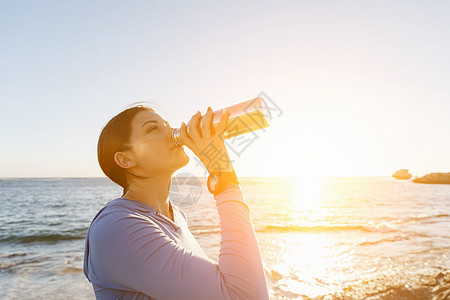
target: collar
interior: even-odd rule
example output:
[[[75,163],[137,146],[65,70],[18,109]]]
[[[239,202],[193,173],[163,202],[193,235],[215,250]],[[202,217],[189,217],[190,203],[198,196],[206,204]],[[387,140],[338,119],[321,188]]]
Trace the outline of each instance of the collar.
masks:
[[[179,210],[178,212],[178,207],[173,205],[169,198],[169,209],[171,208],[172,210],[174,221],[173,221],[168,217],[164,215],[150,205],[147,204],[140,201],[129,199],[124,197],[120,197],[113,200],[108,203],[108,205],[118,205],[124,207],[146,214],[151,214],[161,220],[161,219],[166,223],[170,224],[176,231],[181,227],[177,225]]]

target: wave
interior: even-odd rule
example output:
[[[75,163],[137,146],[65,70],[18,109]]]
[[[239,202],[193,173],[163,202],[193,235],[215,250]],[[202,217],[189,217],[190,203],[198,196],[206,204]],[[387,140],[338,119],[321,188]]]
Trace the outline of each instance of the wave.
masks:
[[[350,283],[338,292],[330,294],[323,294],[314,298],[310,298],[309,295],[301,294],[296,291],[292,291],[284,288],[280,289],[278,284],[275,284],[274,289],[277,294],[291,298],[304,297],[307,299],[328,299],[332,300],[353,299],[375,299],[379,300],[408,299],[450,299],[450,270],[445,269],[429,275],[418,274],[408,277],[400,277],[387,279],[385,275],[380,275],[377,279],[373,278],[369,279],[361,278],[361,281]],[[285,281],[286,276],[275,270],[268,268],[265,272],[273,282]],[[311,285],[315,285],[318,283],[328,285],[323,281],[316,278]],[[296,277],[293,281],[300,281]]]
[[[0,243],[12,242],[19,243],[47,242],[48,243],[53,242],[73,240],[82,239],[86,238],[87,228],[83,228],[81,229],[77,229],[70,231],[59,233],[39,233],[32,235],[13,235],[2,237],[0,237]]]
[[[269,226],[261,227],[256,229],[257,232],[323,232],[346,231],[353,231],[376,232],[384,232],[382,233],[391,232],[396,232],[399,231],[391,227],[385,225],[379,226],[355,225],[328,225],[306,226],[294,226],[272,225],[267,225]]]
[[[431,220],[435,219],[444,218],[450,217],[450,215],[446,214],[437,214],[439,215],[434,215],[416,216],[412,216],[405,219],[405,223],[420,221]]]
[[[450,299],[450,270],[445,270],[434,275],[422,275],[400,284],[392,284],[386,283],[381,288],[377,288],[374,292],[367,291],[358,292],[359,288],[350,287],[345,289],[346,290],[344,294],[335,295],[330,299],[338,299],[347,298],[345,294],[352,296],[358,295],[357,298],[364,299],[378,299],[382,300],[393,299]]]
[[[364,241],[357,244],[360,246],[369,246],[376,245],[381,243],[390,242],[395,242],[403,240],[407,240],[410,238],[406,237],[404,237],[398,236],[400,237],[388,238],[372,241]]]
[[[26,256],[26,253],[12,253],[14,254],[0,255],[0,258],[10,258],[22,256]]]
[[[5,270],[12,269],[18,266],[32,264],[40,263],[44,260],[42,258],[30,257],[32,258],[27,258],[25,253],[17,253],[19,254],[3,255],[2,260],[0,260],[0,270]],[[10,259],[5,259],[5,258],[9,258]]]
[[[203,234],[207,234],[220,233],[220,229],[218,226],[198,225],[193,225],[195,226],[190,226],[189,229],[193,234],[201,235]]]
[[[278,232],[282,233],[285,232],[324,232],[347,231],[353,231],[376,232],[386,233],[391,232],[397,232],[398,230],[394,228],[390,227],[386,225],[377,226],[359,225],[326,225],[308,226],[286,225],[269,225],[267,226],[260,226],[255,227],[255,232],[261,232],[265,233]],[[192,233],[201,235],[202,234],[207,234],[220,233],[220,228],[217,226],[191,226],[190,229]]]

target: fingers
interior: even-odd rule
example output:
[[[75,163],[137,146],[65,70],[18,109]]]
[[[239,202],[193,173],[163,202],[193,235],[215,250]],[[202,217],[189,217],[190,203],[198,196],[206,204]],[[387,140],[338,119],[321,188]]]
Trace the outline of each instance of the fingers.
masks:
[[[187,129],[188,135],[192,138],[190,139],[195,140],[201,137],[201,133],[199,132],[199,128],[198,124],[199,122],[199,118],[201,118],[201,114],[200,111],[196,111],[198,112],[192,116],[190,121],[188,122]]]
[[[219,137],[223,138],[223,134],[224,134],[227,128],[230,114],[226,109],[224,109],[220,118],[220,120],[217,127],[217,132]]]
[[[192,149],[194,143],[192,139],[189,135],[187,131],[187,127],[185,123],[183,121],[182,124],[180,128],[180,134],[182,142],[189,148]]]
[[[211,123],[213,112],[212,110],[209,106],[207,111],[208,112],[204,115],[201,126],[202,128],[202,136],[205,137],[210,138],[212,134],[211,128],[212,124],[212,121]]]

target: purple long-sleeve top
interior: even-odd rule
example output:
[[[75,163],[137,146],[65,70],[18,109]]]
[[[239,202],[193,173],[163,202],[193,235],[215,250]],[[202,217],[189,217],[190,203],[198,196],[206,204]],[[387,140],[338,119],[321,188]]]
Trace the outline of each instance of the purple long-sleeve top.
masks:
[[[239,187],[234,187],[225,190],[215,197],[220,223],[221,244],[218,262],[208,258],[189,229],[185,213],[177,206],[170,203],[173,213],[174,222],[151,206],[141,202],[122,198],[115,199],[107,203],[95,216],[87,233],[84,257],[84,273],[93,286],[97,299],[206,299],[210,300],[229,299],[268,299],[268,292],[259,248],[249,212],[249,208]]]

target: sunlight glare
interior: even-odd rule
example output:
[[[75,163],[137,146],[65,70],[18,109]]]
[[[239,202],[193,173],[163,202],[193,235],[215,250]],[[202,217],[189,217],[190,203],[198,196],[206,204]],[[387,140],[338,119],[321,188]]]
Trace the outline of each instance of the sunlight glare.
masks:
[[[280,253],[281,254],[279,263],[273,266],[273,270],[277,273],[281,275],[283,279],[278,282],[278,287],[283,290],[293,292],[300,295],[318,296],[338,291],[342,288],[342,284],[347,279],[345,273],[354,269],[353,258],[354,252],[344,247],[336,248],[334,247],[336,240],[328,235],[322,234],[297,234],[290,237],[290,247],[284,247]]]
[[[296,178],[295,187],[295,194],[293,197],[293,203],[298,210],[303,211],[319,212],[322,205],[323,200],[321,196],[322,195],[321,186],[319,182],[319,178],[316,176],[312,177],[308,176],[300,176]]]

